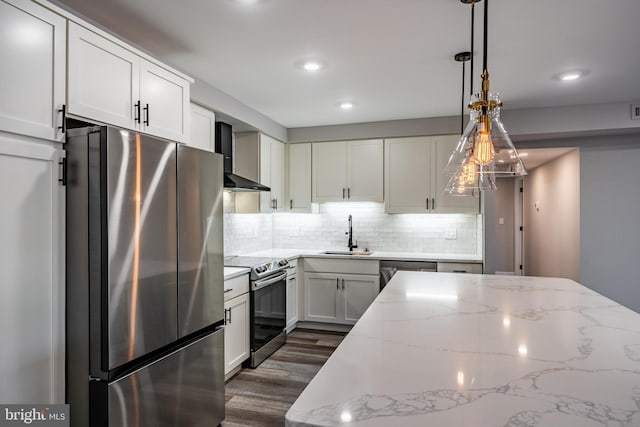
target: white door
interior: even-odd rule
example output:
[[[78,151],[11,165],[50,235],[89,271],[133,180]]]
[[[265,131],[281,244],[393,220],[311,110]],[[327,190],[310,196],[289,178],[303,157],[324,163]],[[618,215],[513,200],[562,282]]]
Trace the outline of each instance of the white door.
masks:
[[[297,285],[296,274],[291,276],[287,277],[286,305],[287,306],[286,323],[286,331],[289,332],[294,328],[298,320],[298,306]]]
[[[3,348],[0,354],[0,376],[2,383],[0,390],[0,402],[22,404],[26,402],[63,403],[65,398],[65,376],[64,265],[64,190],[59,181],[59,162],[65,153],[49,144],[33,142],[27,138],[12,137],[2,134],[0,138],[0,179],[3,184],[0,188],[0,253],[0,270],[3,274],[0,289],[0,322],[3,326],[2,341]]]
[[[225,374],[227,374],[249,357],[250,348],[249,323],[249,294],[247,293],[227,301],[224,305],[226,318],[225,333],[224,337],[225,339],[224,351],[225,355]]]
[[[479,213],[480,207],[479,193],[474,196],[459,196],[446,194],[444,190],[448,183],[449,177],[443,172],[452,153],[456,147],[459,139],[458,135],[445,135],[447,136],[430,137],[432,144],[434,164],[432,179],[433,184],[432,193],[432,211],[439,213]]]
[[[66,20],[33,2],[24,0],[0,0],[0,26],[2,33],[0,40],[0,56],[3,60],[0,72],[0,129],[11,132],[51,140],[64,141],[64,135],[58,127],[62,125],[61,107],[65,103],[66,87]]]
[[[385,177],[385,212],[390,213],[423,213],[428,212],[431,206],[430,195],[430,170],[431,158],[430,143],[426,137],[414,137],[412,138],[385,139]]]
[[[331,142],[327,143],[312,143],[312,200],[315,202],[322,202],[345,201],[347,188],[347,142]]]
[[[288,144],[289,154],[289,205],[288,207],[291,212],[311,212],[311,206],[311,146],[310,142],[300,144]]]
[[[190,106],[191,110],[190,121],[189,145],[194,147],[213,152],[215,149],[215,114],[214,112],[193,103]]]
[[[125,128],[138,129],[138,110],[134,105],[139,99],[139,57],[133,53],[90,31],[72,22],[69,22],[68,59],[68,107],[69,113]]]
[[[347,200],[354,201],[363,201],[382,202],[384,198],[383,195],[383,140],[365,140],[363,141],[353,141],[348,143],[348,152],[347,157],[349,162],[347,170]]]
[[[343,323],[340,307],[339,279],[337,275],[325,273],[310,273],[304,275],[305,289],[305,307],[306,313],[305,320],[332,323]]]
[[[157,136],[181,142],[188,142],[189,118],[189,110],[190,89],[189,82],[167,70],[140,58],[140,90],[141,112],[141,130]]]
[[[349,324],[355,324],[364,313],[379,293],[379,276],[357,275],[341,275],[342,287],[342,301],[344,313],[344,323]]]

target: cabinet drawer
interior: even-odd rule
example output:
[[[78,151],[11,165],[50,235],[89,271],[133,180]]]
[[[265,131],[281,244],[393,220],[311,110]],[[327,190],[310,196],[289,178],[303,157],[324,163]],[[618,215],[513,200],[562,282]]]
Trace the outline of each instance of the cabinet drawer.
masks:
[[[244,275],[240,276],[224,281],[224,300],[225,302],[233,298],[243,294],[249,292],[249,274]]]
[[[468,273],[473,274],[483,274],[483,269],[482,264],[478,263],[459,263],[441,262],[437,262],[437,271],[440,272]]]
[[[363,260],[341,259],[313,258],[305,258],[304,263],[304,272],[324,272],[342,274],[358,274],[379,275],[379,262],[376,260]]]

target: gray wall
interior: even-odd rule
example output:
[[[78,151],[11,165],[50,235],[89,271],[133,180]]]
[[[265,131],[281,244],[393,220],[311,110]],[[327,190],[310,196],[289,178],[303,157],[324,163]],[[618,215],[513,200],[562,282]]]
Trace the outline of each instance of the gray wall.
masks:
[[[514,272],[515,257],[514,214],[514,194],[515,178],[503,178],[497,180],[497,191],[493,193],[486,193],[484,197],[485,229],[485,259],[484,272],[492,275],[496,272]],[[504,219],[504,224],[500,224],[500,218]]]
[[[574,150],[531,171],[524,181],[524,204],[523,208],[525,229],[524,235],[525,247],[525,274],[533,276],[562,277],[580,281],[580,275],[580,155],[578,150]]]
[[[640,137],[634,137],[615,137],[593,141],[581,150],[581,257],[581,280],[583,284],[640,313],[640,278],[638,265],[640,258]]]

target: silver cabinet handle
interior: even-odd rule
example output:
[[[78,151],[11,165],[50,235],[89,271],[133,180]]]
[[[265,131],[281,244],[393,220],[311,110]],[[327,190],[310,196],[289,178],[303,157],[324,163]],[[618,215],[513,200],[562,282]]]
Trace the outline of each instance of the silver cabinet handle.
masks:
[[[429,198],[426,198],[426,210],[429,210]]]
[[[339,280],[341,279],[337,278],[336,279],[336,289],[339,290]]]
[[[224,293],[227,293],[233,291],[233,288],[227,288],[229,289],[224,289]]]
[[[347,191],[347,198],[350,199],[350,188],[348,188]]]
[[[225,325],[229,323],[227,316],[228,310],[230,309],[225,308],[224,311],[224,323]]]
[[[233,323],[232,322],[232,312],[231,308],[228,309],[229,317],[229,324]]]
[[[278,207],[278,200],[276,197],[275,202],[275,208],[277,211]]]
[[[342,290],[346,289],[345,288],[344,282],[344,278],[342,278]]]
[[[435,210],[436,206],[435,202],[435,198],[432,198],[432,210]]]
[[[345,188],[342,188],[342,198],[345,199]]]
[[[293,208],[293,200],[290,200],[290,210],[294,209]]]

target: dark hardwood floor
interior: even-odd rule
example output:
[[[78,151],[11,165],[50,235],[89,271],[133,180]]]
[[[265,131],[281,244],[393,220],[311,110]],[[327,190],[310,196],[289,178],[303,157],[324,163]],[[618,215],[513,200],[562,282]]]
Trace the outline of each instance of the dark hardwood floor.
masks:
[[[345,334],[343,333],[296,329],[288,335],[286,344],[255,369],[243,369],[226,383],[226,417],[222,427],[248,426],[255,427],[284,427],[284,418],[287,411],[342,340]]]

